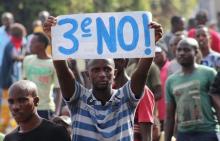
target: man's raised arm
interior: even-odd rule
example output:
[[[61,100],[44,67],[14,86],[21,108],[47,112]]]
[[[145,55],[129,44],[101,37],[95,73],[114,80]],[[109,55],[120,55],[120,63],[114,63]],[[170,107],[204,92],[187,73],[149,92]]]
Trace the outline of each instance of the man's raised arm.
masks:
[[[68,100],[71,98],[75,91],[75,78],[72,72],[69,68],[66,61],[64,60],[54,60],[53,63],[56,70],[59,82],[63,97]],[[50,39],[52,38],[51,35],[51,27],[56,25],[57,21],[55,17],[50,16],[46,21],[43,26],[43,29],[44,31]]]
[[[153,58],[141,58],[138,63],[137,69],[136,69],[131,78],[131,89],[133,93],[134,93],[136,98],[140,98],[143,92],[146,82],[148,71],[150,67],[153,60]],[[155,30],[155,41],[158,41],[162,36],[162,28],[160,24],[153,22],[149,25],[150,28],[154,28]]]

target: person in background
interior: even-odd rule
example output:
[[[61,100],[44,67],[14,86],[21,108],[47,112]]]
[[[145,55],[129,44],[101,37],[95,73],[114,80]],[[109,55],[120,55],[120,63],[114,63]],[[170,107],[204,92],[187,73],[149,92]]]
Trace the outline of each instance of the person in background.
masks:
[[[170,60],[174,58],[173,54],[172,53],[172,52],[169,47],[170,47],[169,45],[170,39],[174,36],[176,32],[184,32],[182,33],[187,34],[185,30],[185,19],[183,17],[179,16],[173,16],[170,21],[171,25],[171,31],[167,33],[163,36],[161,40],[162,40],[163,43],[165,43],[165,48],[167,51],[167,56],[169,59]]]
[[[161,99],[158,100],[156,104],[158,115],[157,115],[160,121],[161,127],[162,132],[164,129],[163,127],[164,123],[166,110],[165,97],[165,83],[167,79],[168,75],[168,70],[170,62],[169,61],[166,55],[166,52],[164,48],[162,47],[156,46],[155,51],[155,56],[154,60],[155,64],[159,67],[160,71],[160,77],[162,89],[162,94]]]
[[[173,51],[174,57],[170,62],[170,64],[168,68],[168,76],[170,76],[171,74],[175,74],[174,73],[179,71],[180,69],[181,71],[181,66],[178,62],[176,56],[176,51],[177,45],[179,42],[181,40],[185,38],[184,34],[181,33],[183,32],[178,32],[175,34],[176,35],[172,37],[170,41],[170,46],[172,53]]]
[[[153,62],[152,63],[149,70],[147,78],[147,80],[146,84],[151,91],[153,92],[155,100],[158,101],[161,97],[161,89],[162,91],[161,86],[160,75],[160,71],[157,65]],[[138,60],[138,59],[134,58],[136,59],[131,59],[132,63],[130,63],[126,69],[126,71],[129,77],[130,76],[131,76],[137,66]]]
[[[51,120],[52,122],[58,125],[65,127],[65,128],[67,131],[70,138],[71,138],[72,133],[71,122],[71,118],[68,116],[56,116],[58,117],[53,117]]]
[[[151,141],[164,141],[165,137],[164,131],[160,129],[162,128],[161,127],[159,119],[156,117],[154,117],[153,132],[153,140]],[[171,141],[176,141],[175,137],[172,137]]]
[[[41,21],[42,25],[43,25],[50,15],[50,13],[48,11],[44,10],[42,12],[41,10],[38,14],[38,19]],[[46,53],[47,51],[47,54],[51,55],[52,53],[52,49],[51,45],[48,45],[47,48]],[[43,32],[43,26],[38,26],[38,28],[37,26],[35,30],[38,30],[38,32]]]
[[[220,38],[219,34],[215,31],[211,29],[208,30],[211,38],[211,47],[214,51],[219,52],[220,52]],[[206,26],[207,26],[208,19],[208,15],[207,11],[203,10],[201,10],[197,12],[195,19],[196,19],[196,23],[197,23],[196,27],[201,25]],[[191,29],[188,33],[188,37],[195,38],[196,38],[196,28]]]
[[[11,123],[11,118],[10,113],[8,107],[7,101],[8,97],[8,88],[15,82],[21,79],[22,71],[22,62],[26,51],[24,43],[24,40],[23,40],[26,35],[26,30],[24,26],[22,24],[18,23],[14,23],[10,28],[10,34],[11,36],[10,41],[6,46],[4,50],[4,54],[3,58],[2,65],[0,73],[0,83],[3,89],[2,98],[3,103],[2,106],[2,111],[0,127],[0,131],[5,131]]]
[[[213,105],[214,106],[218,121],[219,124],[220,122],[220,72],[218,72],[218,73],[215,78],[215,79],[210,88],[209,95],[210,95],[212,99]]]
[[[187,27],[187,31],[189,31],[194,28],[196,28],[196,22],[195,18],[190,18],[188,21]]]
[[[147,86],[145,86],[144,95],[140,101],[137,107],[134,120],[134,141],[152,141],[152,131],[153,117],[153,113],[155,104],[154,100],[154,96],[153,94]],[[125,67],[126,69],[128,63],[128,59],[121,58],[119,59],[114,59],[115,65],[117,72],[116,76],[115,76],[113,88],[115,89],[119,89],[120,88],[130,80],[125,70]]]
[[[6,46],[10,41],[10,35],[9,30],[11,26],[14,22],[14,18],[12,13],[8,12],[6,12],[2,14],[1,17],[2,26],[0,28],[0,72],[1,70],[2,62],[4,54],[4,50]],[[1,116],[2,96],[2,86],[0,83],[0,114]],[[0,118],[0,123],[2,122]],[[1,79],[1,76],[0,78]],[[1,80],[0,81],[1,83]]]
[[[22,80],[15,82],[9,89],[9,99],[8,97],[9,108],[12,114],[18,125],[18,127],[11,132],[5,136],[4,141],[69,141],[71,140],[66,129],[64,127],[60,126],[57,125],[47,120],[40,117],[37,112],[37,106],[39,102],[39,99],[37,91],[37,87],[32,81],[26,80]]]
[[[218,12],[217,13],[217,28],[219,34],[220,32],[220,11]]]
[[[31,41],[33,37],[33,33],[39,32],[43,32],[42,26],[42,22],[41,21],[37,19],[38,20],[34,20],[32,24],[32,33],[27,36],[27,54],[30,54],[32,52],[30,51],[31,45]]]
[[[181,71],[174,74],[167,79],[166,86],[166,102],[167,104],[165,128],[165,141],[170,141],[173,135],[174,131],[174,125],[177,124],[177,141],[218,141],[216,133],[218,132],[219,126],[217,122],[216,116],[212,113],[212,104],[210,96],[208,95],[210,86],[213,82],[217,72],[213,69],[206,66],[196,64],[196,54],[198,53],[199,47],[198,43],[195,39],[191,38],[185,38],[178,43],[176,51],[176,56],[178,61],[181,66]]]
[[[38,33],[33,33],[33,37],[31,43],[31,51],[32,55],[29,55],[24,58],[23,65],[23,78],[32,81],[37,85],[39,97],[40,99],[38,107],[38,114],[42,117],[46,119],[50,119],[53,116],[59,116],[60,112],[61,105],[62,99],[61,92],[59,86],[55,69],[53,65],[51,56],[46,53],[46,48],[49,44],[49,40],[45,34],[40,32]],[[53,91],[54,89],[55,96],[53,96]]]
[[[220,68],[220,62],[217,61],[220,59],[220,53],[217,52],[212,50],[211,45],[211,40],[208,28],[204,26],[198,26],[196,30],[196,40],[198,41],[200,52],[201,50],[202,56],[201,64],[206,66],[211,67],[217,70],[218,71],[220,71],[220,70],[217,69]]]

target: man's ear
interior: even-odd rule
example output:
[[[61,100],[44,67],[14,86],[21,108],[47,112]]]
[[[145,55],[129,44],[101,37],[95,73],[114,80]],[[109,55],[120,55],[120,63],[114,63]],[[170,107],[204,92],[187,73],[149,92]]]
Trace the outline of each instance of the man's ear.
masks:
[[[34,97],[34,105],[37,107],[39,103],[39,97],[35,96],[37,97]]]

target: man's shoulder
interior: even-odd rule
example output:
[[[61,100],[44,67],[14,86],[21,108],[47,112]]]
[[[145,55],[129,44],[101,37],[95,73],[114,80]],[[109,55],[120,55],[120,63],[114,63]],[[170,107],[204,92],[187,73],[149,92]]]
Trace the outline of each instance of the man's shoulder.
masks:
[[[16,129],[15,129],[9,133],[5,135],[4,140],[5,141],[13,141],[17,139],[18,129],[17,127]]]
[[[45,119],[43,119],[42,123],[39,130],[38,131],[42,132],[42,134],[46,135],[46,134],[54,136],[59,136],[59,135],[64,133],[65,131],[66,133],[66,129],[62,126],[56,124],[52,122]]]
[[[36,58],[36,55],[29,55],[25,56],[24,60],[28,60]]]
[[[208,72],[212,73],[215,73],[216,72],[215,69],[212,68],[204,65],[199,65],[195,68],[201,72],[202,72],[206,73],[204,72],[210,73]]]

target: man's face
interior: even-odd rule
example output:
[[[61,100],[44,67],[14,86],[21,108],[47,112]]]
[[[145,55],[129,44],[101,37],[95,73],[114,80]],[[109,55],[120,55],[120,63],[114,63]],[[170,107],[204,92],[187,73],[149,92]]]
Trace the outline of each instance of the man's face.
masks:
[[[22,122],[26,122],[31,119],[31,118],[35,112],[36,111],[36,107],[35,107],[37,104],[39,99],[37,98],[39,97],[34,97],[30,94],[27,93],[22,90],[17,88],[13,88],[10,92],[8,100],[9,108],[12,114],[12,115],[15,119],[18,124]]]
[[[208,30],[205,28],[199,28],[198,30],[197,28],[196,35],[196,39],[198,42],[200,48],[207,48],[210,46],[208,45],[210,41]]]
[[[179,43],[176,50],[176,54],[177,60],[180,64],[181,66],[186,67],[191,66],[194,62],[194,58],[196,55],[195,49],[189,44],[187,43]]]
[[[13,17],[9,16],[6,16],[2,18],[2,24],[6,26],[7,27],[13,23]]]
[[[38,41],[38,37],[34,35],[32,39],[31,40],[31,53],[34,54],[38,54],[42,49],[42,44]]]
[[[109,88],[113,87],[111,86],[113,82],[114,76],[114,70],[115,72],[114,66],[111,61],[110,61],[107,59],[95,59],[97,60],[92,60],[92,61],[89,66],[89,76],[93,86],[93,89],[102,90]]]
[[[155,52],[155,56],[154,61],[157,65],[161,65],[166,61],[166,57],[165,52],[161,51],[162,52]]]

